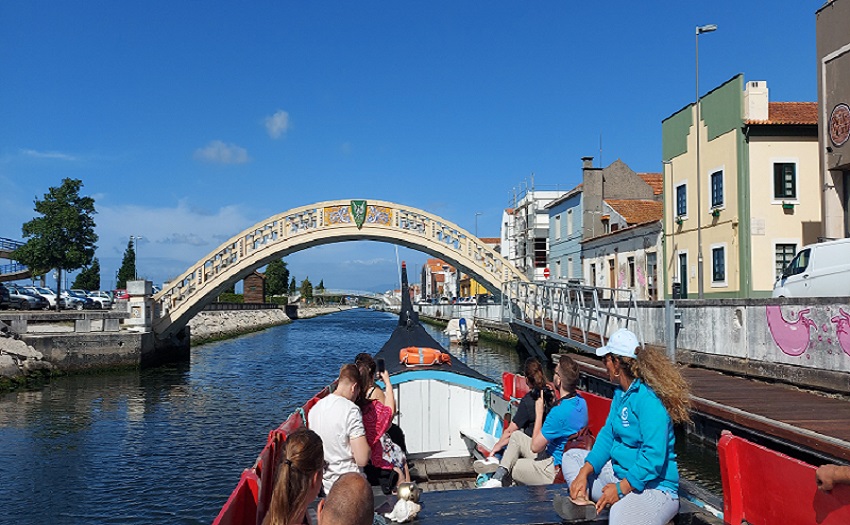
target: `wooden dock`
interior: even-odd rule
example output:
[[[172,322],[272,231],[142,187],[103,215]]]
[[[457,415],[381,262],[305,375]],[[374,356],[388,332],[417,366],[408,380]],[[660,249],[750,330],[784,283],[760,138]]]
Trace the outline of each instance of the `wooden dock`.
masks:
[[[721,430],[729,430],[738,435],[747,434],[749,438],[778,450],[784,450],[793,455],[794,450],[815,458],[820,458],[821,462],[834,461],[850,463],[850,402],[843,398],[802,390],[793,386],[740,377],[702,368],[684,367],[683,374],[691,386],[694,413],[712,421],[711,428],[701,429],[707,438],[717,441]],[[577,361],[586,376],[607,383],[607,373],[599,359],[582,354],[569,354]]]

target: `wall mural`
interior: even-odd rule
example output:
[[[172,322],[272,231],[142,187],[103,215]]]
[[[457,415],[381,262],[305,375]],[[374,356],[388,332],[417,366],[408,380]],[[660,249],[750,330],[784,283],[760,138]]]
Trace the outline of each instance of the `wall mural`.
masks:
[[[790,356],[801,356],[811,349],[821,349],[832,355],[837,350],[836,344],[846,355],[850,356],[850,314],[840,307],[832,306],[809,308],[804,308],[795,313],[789,309],[786,317],[782,311],[782,307],[778,305],[766,306],[766,317],[770,333],[777,346],[786,354]],[[806,356],[807,360],[811,358],[810,354]]]

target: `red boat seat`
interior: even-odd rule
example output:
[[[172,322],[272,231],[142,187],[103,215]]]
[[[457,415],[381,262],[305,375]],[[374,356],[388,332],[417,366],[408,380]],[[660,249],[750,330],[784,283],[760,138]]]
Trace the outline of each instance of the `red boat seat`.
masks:
[[[738,525],[745,521],[752,525],[792,524],[845,525],[850,523],[850,485],[837,486],[828,494],[817,489],[815,473],[816,467],[738,437],[727,431],[723,431],[718,447],[724,502],[724,523]]]
[[[214,521],[212,525],[255,525],[257,522],[257,517],[258,476],[251,470],[245,470],[242,474],[239,482]]]

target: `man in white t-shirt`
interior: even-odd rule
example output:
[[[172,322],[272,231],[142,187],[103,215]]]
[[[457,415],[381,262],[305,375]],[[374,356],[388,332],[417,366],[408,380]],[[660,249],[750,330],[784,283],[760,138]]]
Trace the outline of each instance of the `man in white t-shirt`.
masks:
[[[323,485],[325,494],[329,494],[334,483],[343,473],[354,472],[360,473],[360,467],[367,465],[370,455],[370,449],[366,437],[360,409],[354,402],[361,391],[359,370],[352,364],[346,364],[341,369],[336,389],[313,406],[308,415],[308,427],[322,438],[325,460],[328,465],[323,474]]]

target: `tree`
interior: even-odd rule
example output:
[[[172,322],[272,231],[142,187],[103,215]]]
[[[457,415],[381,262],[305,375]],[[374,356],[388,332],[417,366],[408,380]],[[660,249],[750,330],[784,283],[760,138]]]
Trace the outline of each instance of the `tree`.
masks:
[[[320,293],[323,293],[325,289],[325,287],[322,279],[317,287],[317,291]]]
[[[266,290],[269,295],[273,296],[286,294],[288,289],[289,273],[286,262],[282,260],[276,260],[269,263],[266,269],[265,275],[266,279]]]
[[[59,188],[51,187],[42,200],[34,200],[34,210],[41,215],[22,225],[22,233],[26,243],[14,252],[13,258],[30,268],[34,275],[44,274],[53,269],[57,269],[57,296],[61,291],[62,271],[72,271],[91,264],[95,253],[98,237],[94,230],[95,224],[93,216],[96,212],[93,198],[78,195],[82,185],[82,180],[65,178]]]
[[[81,289],[88,291],[99,290],[100,288],[100,269],[99,260],[95,257],[93,260],[91,265],[83,269],[74,281],[72,288]]]
[[[294,295],[297,291],[297,289],[296,280],[294,276],[291,279],[289,286],[289,290],[288,291],[289,295]]]
[[[302,299],[306,301],[312,300],[313,294],[313,288],[311,283],[309,280],[309,276],[302,281],[300,289]]]
[[[135,259],[136,259],[135,249],[132,238],[128,243],[126,250],[125,250],[121,265],[118,272],[116,286],[117,289],[125,289],[127,281],[135,279],[136,271]]]

